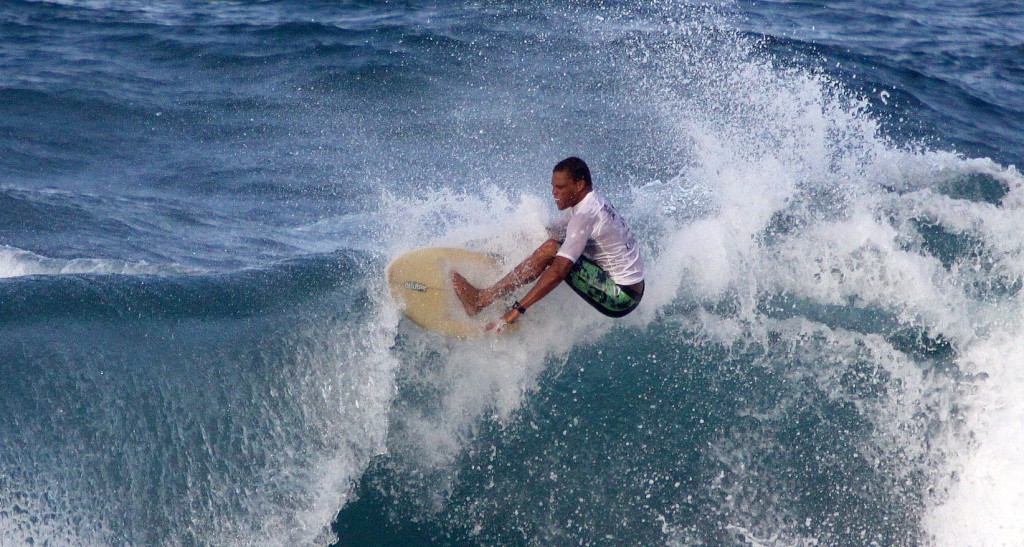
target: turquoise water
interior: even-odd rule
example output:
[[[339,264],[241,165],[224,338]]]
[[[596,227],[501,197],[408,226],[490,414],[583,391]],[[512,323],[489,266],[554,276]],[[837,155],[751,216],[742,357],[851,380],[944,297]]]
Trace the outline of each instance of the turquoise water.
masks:
[[[1022,185],[1024,74],[1020,9],[990,2],[737,2],[711,6],[685,3],[187,2],[18,2],[0,9],[0,544],[782,545],[1014,544],[1023,541],[1020,461],[1022,319]],[[634,314],[616,322],[596,314],[566,288],[543,300],[515,334],[464,341],[440,338],[408,324],[384,292],[382,270],[391,256],[424,245],[472,246],[499,253],[512,264],[545,238],[551,165],[569,154],[588,160],[598,186],[631,221],[650,266],[645,301]]]

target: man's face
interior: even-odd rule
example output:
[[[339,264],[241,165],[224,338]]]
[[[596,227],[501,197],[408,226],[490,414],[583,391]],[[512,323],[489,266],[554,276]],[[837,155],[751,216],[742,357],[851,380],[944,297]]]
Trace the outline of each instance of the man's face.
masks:
[[[586,186],[585,181],[581,180],[574,181],[567,172],[559,171],[552,174],[552,192],[556,205],[559,210],[563,210],[575,206],[583,196],[583,191]]]

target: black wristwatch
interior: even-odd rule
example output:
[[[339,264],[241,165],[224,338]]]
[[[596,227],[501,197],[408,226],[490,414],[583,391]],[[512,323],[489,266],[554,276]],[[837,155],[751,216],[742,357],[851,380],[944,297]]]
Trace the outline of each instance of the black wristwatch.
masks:
[[[511,309],[514,309],[519,312],[520,315],[524,315],[526,311],[526,308],[522,306],[518,300],[512,304]]]

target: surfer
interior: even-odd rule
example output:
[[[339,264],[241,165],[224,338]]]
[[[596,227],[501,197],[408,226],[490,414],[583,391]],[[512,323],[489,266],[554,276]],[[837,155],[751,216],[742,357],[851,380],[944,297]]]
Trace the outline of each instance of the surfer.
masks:
[[[501,318],[504,323],[514,323],[531,306],[544,297],[563,281],[593,307],[607,316],[622,317],[634,310],[641,300],[644,290],[643,263],[636,240],[626,223],[608,201],[593,189],[590,169],[581,158],[569,157],[557,163],[552,172],[552,192],[557,208],[570,211],[552,230],[553,237],[542,244],[531,255],[495,284],[485,288],[476,288],[457,272],[451,274],[455,291],[468,315],[475,315],[498,299],[531,282],[538,281],[527,294],[513,304]],[[503,323],[491,323],[486,328],[501,330]]]

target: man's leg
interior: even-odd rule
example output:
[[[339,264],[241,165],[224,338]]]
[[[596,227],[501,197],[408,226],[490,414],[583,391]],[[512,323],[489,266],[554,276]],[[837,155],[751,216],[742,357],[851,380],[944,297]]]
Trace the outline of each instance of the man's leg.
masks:
[[[574,264],[566,280],[568,285],[589,304],[603,314],[610,317],[622,317],[633,311],[639,304],[643,294],[643,283],[628,287],[623,287],[616,284],[599,265],[584,256]]]
[[[468,315],[475,315],[498,299],[515,290],[538,279],[545,269],[550,266],[561,245],[557,240],[549,239],[534,251],[531,255],[495,284],[490,287],[479,289],[471,285],[463,276],[456,272],[452,272],[451,276],[456,294],[462,303]]]

